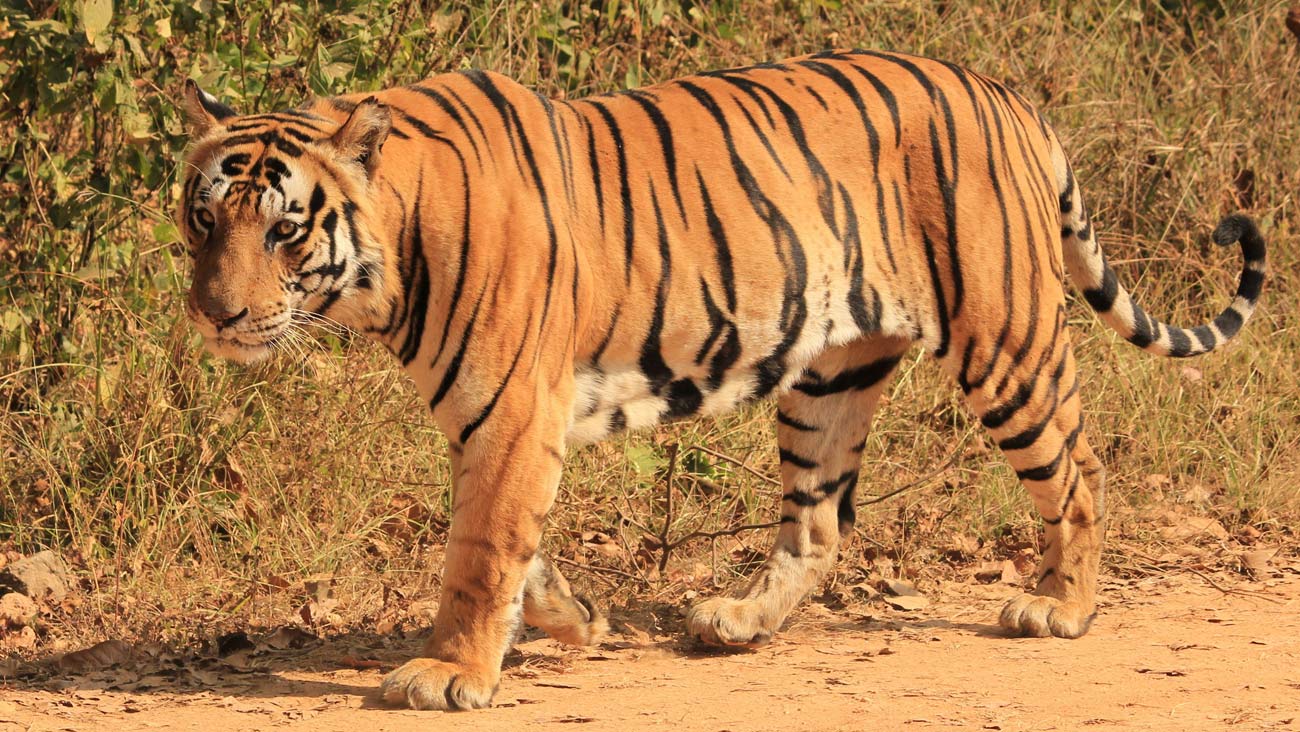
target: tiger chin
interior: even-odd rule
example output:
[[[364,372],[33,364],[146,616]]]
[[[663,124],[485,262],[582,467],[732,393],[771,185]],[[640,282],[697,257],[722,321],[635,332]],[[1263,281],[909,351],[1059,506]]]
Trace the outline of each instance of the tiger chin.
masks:
[[[183,102],[192,139],[177,218],[195,261],[187,312],[214,354],[240,361],[262,359],[297,327],[331,320],[383,344],[407,371],[448,440],[456,492],[438,614],[424,653],[385,678],[382,698],[424,710],[488,707],[498,686],[502,658],[524,621],[567,643],[596,644],[609,626],[595,605],[576,594],[538,547],[568,447],[669,420],[725,412],[757,399],[775,398],[781,475],[780,524],[767,560],[745,585],[688,611],[688,633],[709,645],[748,647],[766,643],[833,564],[840,538],[853,530],[862,456],[874,410],[899,361],[919,343],[949,373],[1013,467],[1044,521],[1043,557],[1034,592],[1008,601],[999,621],[1012,634],[1074,638],[1092,623],[1105,517],[1105,474],[1085,432],[1065,305],[1067,272],[1101,320],[1135,345],[1157,355],[1180,357],[1210,352],[1236,335],[1256,307],[1264,279],[1265,245],[1253,221],[1239,213],[1224,218],[1212,235],[1218,245],[1240,244],[1245,261],[1234,300],[1211,322],[1188,330],[1153,319],[1138,306],[1107,263],[1061,143],[1043,116],[1014,91],[977,73],[937,61],[883,51],[832,51],[758,66],[710,72],[641,89],[569,101],[551,101],[497,74],[469,70],[379,92],[311,100],[294,110],[242,116],[189,82]]]

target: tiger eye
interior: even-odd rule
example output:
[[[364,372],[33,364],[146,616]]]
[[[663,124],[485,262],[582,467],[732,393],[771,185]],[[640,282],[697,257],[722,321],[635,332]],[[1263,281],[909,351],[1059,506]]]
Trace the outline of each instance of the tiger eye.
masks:
[[[299,230],[299,225],[295,222],[287,220],[281,220],[274,225],[273,230],[274,235],[279,238],[287,238],[295,234]]]
[[[195,210],[195,215],[199,223],[206,227],[211,228],[215,223],[215,219],[212,213],[207,208],[200,208]]]

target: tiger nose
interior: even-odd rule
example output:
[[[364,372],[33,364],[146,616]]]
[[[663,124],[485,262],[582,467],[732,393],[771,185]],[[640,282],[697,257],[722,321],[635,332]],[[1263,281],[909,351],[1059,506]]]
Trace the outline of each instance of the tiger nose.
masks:
[[[237,313],[232,313],[227,310],[215,310],[203,309],[203,314],[219,331],[231,327],[247,316],[249,312],[249,308],[245,307]]]

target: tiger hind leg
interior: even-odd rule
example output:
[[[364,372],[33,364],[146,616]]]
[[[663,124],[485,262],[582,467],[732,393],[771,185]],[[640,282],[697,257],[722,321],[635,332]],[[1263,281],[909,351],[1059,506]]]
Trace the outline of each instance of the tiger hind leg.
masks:
[[[783,490],[779,533],[767,559],[742,591],[731,597],[713,598],[696,605],[687,615],[688,634],[710,645],[755,647],[768,642],[790,612],[818,583],[835,562],[841,536],[851,531],[854,521],[854,493],[863,450],[874,410],[898,361],[911,343],[907,340],[881,337],[836,347],[815,359],[792,390],[778,399],[778,439]]]
[[[1001,612],[1000,625],[1019,635],[1073,638],[1086,634],[1095,616],[1095,598],[1104,528],[1104,468],[1087,442],[1079,396],[1079,378],[1062,312],[1058,312],[1053,336],[1000,375],[996,366],[986,369],[990,377],[973,385],[961,380],[970,403],[1016,471],[1044,521],[1044,543],[1034,591],[1009,600]]]

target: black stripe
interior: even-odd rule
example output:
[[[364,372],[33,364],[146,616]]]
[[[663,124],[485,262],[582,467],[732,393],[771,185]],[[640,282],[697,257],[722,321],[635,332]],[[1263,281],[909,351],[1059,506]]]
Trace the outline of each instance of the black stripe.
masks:
[[[605,213],[603,189],[600,167],[594,136],[594,129],[585,117],[580,116],[587,133],[588,161],[592,177],[596,198],[596,206],[598,211],[601,236],[604,236],[605,224]]]
[[[717,215],[705,181],[697,167],[695,171],[711,241],[714,245],[715,257],[719,272],[719,278],[723,287],[729,314],[734,314],[737,306],[735,284],[731,252],[723,223]]]
[[[877,290],[869,285],[873,300],[872,307],[868,308],[864,292],[864,257],[856,212],[852,199],[844,185],[840,182],[839,191],[846,210],[845,230],[842,239],[847,268],[849,269],[850,287],[847,297],[847,302],[855,324],[861,333],[868,334],[879,331],[883,305]],[[886,227],[882,234],[882,240],[892,262],[893,258]],[[884,206],[879,207],[883,219]]]
[[[780,462],[785,463],[789,463],[801,469],[812,469],[818,466],[817,462],[800,456],[784,448],[779,448],[779,454]]]
[[[477,142],[470,133],[464,117],[456,107],[443,95],[437,91],[424,86],[416,85],[407,88],[426,97],[434,102],[442,111],[448,115],[457,126],[461,129],[462,133],[470,144],[477,162],[482,166],[482,162]]]
[[[1240,282],[1237,292],[1237,296],[1241,297],[1252,303],[1258,300],[1261,292],[1265,277],[1263,272],[1251,269],[1244,269],[1241,274]]]
[[[626,95],[639,105],[651,121],[656,131],[661,152],[669,178],[671,189],[682,220],[685,224],[687,219],[679,184],[675,148],[671,127],[662,112],[655,103],[656,99],[651,94],[640,91],[631,91]]]
[[[601,341],[595,350],[591,358],[591,363],[595,366],[599,366],[600,359],[611,341],[613,335],[621,314],[622,302],[616,304],[607,330]]]
[[[836,394],[851,390],[862,391],[873,387],[889,375],[901,358],[892,356],[879,359],[865,365],[843,371],[829,380],[801,381],[793,385],[794,389],[809,396],[820,397]]]
[[[1170,342],[1170,347],[1169,352],[1172,357],[1184,357],[1192,355],[1192,344],[1190,332],[1185,329],[1176,327],[1170,327],[1168,331]]]
[[[1113,306],[1118,294],[1118,282],[1115,274],[1108,263],[1103,259],[1103,266],[1102,281],[1099,288],[1085,289],[1083,294],[1090,307],[1099,313],[1107,313]]]
[[[780,319],[780,326],[784,336],[781,342],[765,357],[756,364],[757,381],[754,396],[763,397],[774,388],[785,372],[785,356],[793,346],[802,330],[807,316],[807,306],[803,296],[806,286],[806,260],[795,229],[780,211],[774,202],[763,193],[756,180],[736,148],[727,117],[711,94],[694,83],[683,81],[678,84],[694,97],[712,116],[727,147],[733,170],[753,209],[767,224],[771,232],[778,259],[784,271],[784,289]],[[783,251],[782,242],[788,246],[789,252]]]
[[[510,383],[532,329],[530,316],[524,331],[524,335],[512,360],[510,367],[489,401],[476,417],[469,422],[461,431],[459,440],[462,445],[466,444],[468,440],[474,433],[492,413],[506,387]]]
[[[500,118],[512,152],[512,157],[521,176],[526,176],[519,154],[519,143],[516,139],[516,129],[511,123],[511,114],[514,108],[493,82],[487,73],[480,70],[471,70],[462,72],[485,96]]]
[[[1228,308],[1214,319],[1214,324],[1225,339],[1232,338],[1240,329],[1244,322],[1243,318],[1239,312],[1232,308]]]
[[[457,276],[448,305],[444,323],[440,334],[439,343],[430,365],[438,363],[445,348],[451,328],[452,320],[456,313],[462,297],[471,253],[471,183],[466,162],[457,149],[452,147],[457,153],[461,168],[463,196],[463,216]],[[417,198],[417,211],[421,202]]]
[[[539,197],[547,232],[548,250],[548,263],[545,278],[545,291],[539,328],[539,332],[545,332],[554,284],[554,277],[558,261],[558,242],[556,229],[550,207],[549,197],[531,145],[516,108],[509,102],[486,74],[470,72],[470,77],[498,111],[514,148],[514,137],[517,132],[520,146]]]
[[[692,380],[685,378],[681,378],[670,383],[667,392],[667,399],[668,409],[666,419],[675,419],[688,416],[697,412],[702,405],[703,394]]]
[[[1061,463],[1064,452],[1063,448],[1050,463],[1032,468],[1016,471],[1017,477],[1023,481],[1045,481],[1053,477],[1057,473]]]
[[[832,231],[836,230],[833,199],[833,186],[829,175],[824,166],[811,150],[799,114],[783,97],[762,84],[744,77],[722,76],[724,81],[744,91],[753,98],[757,98],[760,92],[770,98],[780,113],[814,180],[819,209],[826,224]],[[737,106],[743,108],[738,101]]]
[[[624,227],[625,269],[625,282],[630,283],[635,234],[634,214],[627,162],[622,133],[620,127],[612,114],[601,102],[591,101],[590,103],[600,115],[611,135],[618,163],[618,170]]]
[[[461,341],[458,349],[451,359],[435,394],[431,399],[429,405],[430,410],[436,410],[436,408],[445,397],[456,380],[471,338],[488,285],[488,281],[485,281],[461,337]]]
[[[656,224],[661,265],[660,274],[656,288],[655,303],[648,332],[642,345],[639,361],[640,368],[648,380],[651,392],[655,395],[660,395],[665,387],[673,379],[673,373],[664,360],[661,351],[661,335],[671,282],[671,251],[666,230],[654,185],[650,183],[650,193]]]
[[[889,112],[895,131],[895,147],[901,146],[901,123],[897,99],[889,87],[870,71],[854,64],[853,69],[867,80],[881,98]]]
[[[934,350],[934,356],[941,359],[947,354],[950,337],[949,319],[946,300],[938,267],[934,244],[928,233],[923,228],[922,235],[928,270],[935,299],[940,332],[940,339],[938,347]]]
[[[572,207],[573,199],[571,161],[566,151],[567,136],[562,134],[557,123],[554,104],[543,95],[535,93],[534,96],[539,100],[545,112],[549,128],[553,139],[556,156],[561,168],[561,179],[565,192],[566,200]]]
[[[777,421],[782,424],[801,432],[811,432],[818,431],[819,428],[801,421],[793,417],[778,409],[777,414]]]
[[[1050,354],[1051,350],[1044,350],[1043,354],[1038,361],[1030,374],[1026,376],[1010,399],[991,409],[981,416],[981,422],[987,429],[996,429],[1005,424],[1022,408],[1028,403],[1038,382],[1047,358]],[[1063,371],[1069,351],[1064,349],[1051,378],[1058,379]],[[1058,328],[1060,321],[1058,317]]]
[[[853,476],[847,483],[846,488],[842,494],[837,510],[838,527],[842,538],[851,533],[856,521],[856,489],[858,477],[855,471]]]
[[[719,337],[730,324],[716,304],[711,294],[707,281],[701,275],[700,280],[700,289],[705,310],[710,326],[710,332],[697,351],[694,361],[698,365],[702,363]]]

